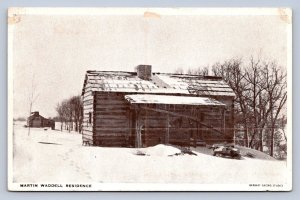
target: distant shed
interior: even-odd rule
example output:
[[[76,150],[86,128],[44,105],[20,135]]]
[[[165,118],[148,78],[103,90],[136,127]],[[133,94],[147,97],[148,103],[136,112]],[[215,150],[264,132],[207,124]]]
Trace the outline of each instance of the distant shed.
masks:
[[[55,121],[53,120],[47,119],[40,115],[38,111],[36,111],[31,113],[31,117],[30,115],[27,119],[27,126],[30,127],[34,127],[38,128],[43,127],[51,127],[51,129],[55,129]]]
[[[173,144],[185,146],[193,146],[209,144],[224,141],[232,142],[233,138],[234,104],[234,94],[232,90],[220,77],[176,74],[162,73],[152,73],[151,65],[139,65],[136,72],[89,71],[86,74],[82,94],[84,114],[82,139],[84,144],[100,146],[146,147],[162,143],[167,144]]]

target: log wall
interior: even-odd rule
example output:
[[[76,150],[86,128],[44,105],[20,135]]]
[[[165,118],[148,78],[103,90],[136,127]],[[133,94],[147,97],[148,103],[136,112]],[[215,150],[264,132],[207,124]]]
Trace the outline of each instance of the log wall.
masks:
[[[83,106],[83,113],[82,132],[82,139],[83,143],[89,145],[93,145],[93,121],[94,101],[94,97],[93,92],[89,89],[87,90],[86,90],[84,95],[82,96]]]
[[[225,119],[225,128],[224,133],[225,131],[225,136],[224,136],[227,142],[233,142],[234,132],[234,99],[233,97],[229,97],[223,96],[225,97],[213,97],[217,100],[225,104],[226,104]]]
[[[93,137],[95,145],[100,146],[116,146],[120,147],[133,146],[134,144],[134,138],[132,138],[131,119],[130,114],[131,116],[130,106],[128,102],[124,98],[124,94],[118,93],[96,93],[94,97],[94,133]]]
[[[83,141],[91,145],[101,146],[132,147],[136,146],[136,128],[137,120],[139,120],[138,124],[141,125],[141,141],[143,147],[156,145],[162,143],[168,143],[177,145],[188,146],[195,145],[196,141],[203,141],[207,144],[211,144],[221,142],[225,140],[231,142],[233,138],[233,103],[232,98],[223,97],[216,99],[228,105],[224,111],[224,107],[210,106],[171,105],[130,105],[123,97],[127,94],[112,92],[92,92],[88,89],[83,96],[84,117],[83,120],[82,134]],[[203,123],[219,131],[215,131],[190,119],[144,109],[141,107],[164,110],[184,115],[196,117]],[[93,116],[90,123],[89,120],[89,115]],[[225,135],[223,135],[217,132],[225,132]],[[225,121],[223,117],[225,114]]]
[[[224,132],[224,124],[227,121],[223,119],[224,111],[223,107],[205,106],[198,106],[176,105],[144,105],[137,109],[141,109],[140,115],[141,123],[144,124],[144,129],[142,136],[143,146],[150,146],[162,143],[167,143],[184,146],[192,146],[196,145],[196,142],[204,142],[208,144],[211,144],[223,141],[227,138],[218,132]],[[170,114],[157,112],[151,110],[143,109],[143,107],[160,110],[164,110],[179,114],[198,118],[202,123],[214,128],[216,131],[212,130],[208,127],[194,121],[190,119]]]

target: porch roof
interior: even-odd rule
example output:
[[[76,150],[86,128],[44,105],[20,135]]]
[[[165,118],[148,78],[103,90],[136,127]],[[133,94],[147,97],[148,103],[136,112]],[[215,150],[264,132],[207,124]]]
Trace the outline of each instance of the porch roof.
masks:
[[[218,101],[214,99],[206,97],[200,97],[182,96],[162,95],[141,94],[136,94],[134,95],[125,95],[125,99],[131,103],[132,104],[160,104],[185,105],[214,106],[226,106],[225,104]]]

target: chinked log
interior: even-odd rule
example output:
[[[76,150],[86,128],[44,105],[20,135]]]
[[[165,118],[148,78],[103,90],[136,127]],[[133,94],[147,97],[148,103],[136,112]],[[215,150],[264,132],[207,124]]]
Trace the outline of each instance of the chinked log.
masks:
[[[85,105],[88,104],[92,104],[93,103],[93,99],[89,99],[87,100],[83,100],[83,104]]]
[[[95,94],[95,98],[101,100],[106,100],[113,99],[124,100],[125,101],[124,95],[101,95],[97,94],[96,96]]]
[[[97,123],[97,125],[100,124],[106,125],[113,124],[119,124],[121,125],[128,124],[128,121],[125,119],[107,119],[109,118],[105,119],[102,119],[96,118],[94,122],[95,123]]]
[[[89,113],[93,112],[93,109],[86,109],[83,111],[84,117],[85,115],[89,116]]]
[[[100,131],[97,131],[94,133],[94,137],[98,137],[99,136],[104,138],[108,138],[112,139],[120,137],[121,138],[126,138],[128,135],[128,133],[123,131],[119,132],[115,131],[102,131],[104,132]]]
[[[83,126],[82,129],[83,131],[87,131],[92,132],[93,131],[93,127],[89,127]]]
[[[108,111],[99,111],[96,109],[97,110],[93,113],[96,115],[128,115],[129,113],[129,111],[125,110],[127,111],[122,110]]]
[[[98,105],[119,105],[128,106],[130,105],[125,102],[126,101],[111,100],[104,101],[102,100],[97,100],[94,102]]]
[[[95,98],[91,95],[85,95],[82,99],[83,101],[92,100]]]
[[[129,108],[125,107],[96,107],[94,111],[97,112],[124,112],[129,111]]]
[[[103,131],[101,132],[110,131],[115,131],[124,132],[128,132],[129,127],[125,127],[109,126],[104,126],[100,127],[102,126],[96,126],[98,127],[94,127],[94,131]]]
[[[109,105],[111,104],[105,105],[99,105],[99,104],[95,106],[95,110],[98,111],[104,110],[107,111],[111,110],[114,111],[121,110],[125,111],[126,110],[130,110],[130,108],[126,106],[122,105]]]
[[[128,117],[125,115],[95,115],[94,118],[98,120],[98,119],[101,120],[99,119],[103,120],[101,119],[106,120],[112,120],[110,119],[117,120],[122,120],[127,121]]]
[[[83,133],[82,138],[85,138],[91,140],[93,139],[93,135],[85,134],[84,135]]]

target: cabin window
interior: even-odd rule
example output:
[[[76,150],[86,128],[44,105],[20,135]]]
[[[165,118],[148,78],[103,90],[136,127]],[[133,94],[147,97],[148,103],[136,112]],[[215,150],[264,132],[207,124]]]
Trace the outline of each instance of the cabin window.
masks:
[[[92,121],[92,112],[89,112],[89,117],[88,121],[91,125]]]

